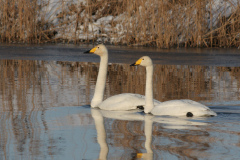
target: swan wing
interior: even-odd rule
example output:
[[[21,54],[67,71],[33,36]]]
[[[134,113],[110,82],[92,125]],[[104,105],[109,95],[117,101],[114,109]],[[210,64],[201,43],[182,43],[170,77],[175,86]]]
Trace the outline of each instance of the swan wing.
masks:
[[[101,103],[100,103],[98,107],[101,109],[106,110],[119,111],[130,110],[137,109],[137,106],[144,106],[145,104],[145,97],[137,94],[126,93],[122,93],[124,94],[115,95],[105,100]]]
[[[217,116],[217,114],[209,109],[208,107],[204,105],[194,101],[185,99],[183,100],[172,100],[164,102],[163,102],[152,109],[151,113],[154,115],[162,115],[181,116],[186,116],[188,112],[192,113],[194,117],[195,116]]]
[[[138,106],[145,106],[145,96],[138,94],[128,93],[124,93],[122,94],[115,95],[113,96],[108,98],[101,103],[100,103],[98,107],[103,110],[107,110],[118,111],[130,110],[137,109]],[[154,101],[154,105],[158,105],[162,102],[155,100]]]

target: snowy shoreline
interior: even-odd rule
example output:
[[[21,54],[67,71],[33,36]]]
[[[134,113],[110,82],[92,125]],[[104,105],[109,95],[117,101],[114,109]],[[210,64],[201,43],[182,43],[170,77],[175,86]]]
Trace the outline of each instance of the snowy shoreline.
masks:
[[[146,0],[130,2],[123,0],[117,2],[110,0],[103,1],[79,0],[64,1],[58,0],[42,0],[38,2],[39,7],[36,11],[35,17],[37,21],[33,25],[36,29],[31,30],[24,25],[20,26],[23,32],[17,30],[13,35],[7,34],[9,27],[2,27],[1,34],[2,41],[13,43],[21,42],[34,43],[56,42],[71,43],[89,43],[96,42],[120,45],[137,46],[153,46],[159,48],[186,47],[240,47],[240,16],[239,12],[240,8],[240,2],[237,0],[216,0],[202,1],[198,0],[193,2],[184,1],[174,4],[167,0],[160,1],[156,0],[150,1]],[[19,27],[18,21],[21,14],[16,12],[16,28]]]

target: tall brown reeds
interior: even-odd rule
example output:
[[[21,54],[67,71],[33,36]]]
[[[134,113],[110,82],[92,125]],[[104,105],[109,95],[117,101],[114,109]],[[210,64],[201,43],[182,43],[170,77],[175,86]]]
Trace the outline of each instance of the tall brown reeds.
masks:
[[[154,46],[160,48],[183,47],[236,47],[240,46],[240,3],[236,0],[225,0],[218,4],[216,0],[139,0],[135,1],[123,0],[118,1],[112,0],[87,0],[79,2],[70,0],[65,1],[61,0],[0,0],[0,31],[1,42],[16,43],[20,42],[25,43],[65,42],[66,43],[88,43],[97,41],[129,45]]]
[[[1,98],[0,110],[5,112],[14,110],[24,112],[28,112],[32,110],[40,110],[43,108],[64,106],[68,105],[77,106],[89,104],[93,95],[99,67],[99,63],[85,62],[56,62],[24,60],[0,60],[0,71],[2,76],[0,79],[0,100]],[[191,99],[196,101],[200,101],[205,103],[224,100],[227,101],[236,101],[240,99],[240,67],[217,67],[177,65],[154,65],[154,98],[161,101],[165,101],[175,99]],[[144,67],[131,67],[127,64],[113,64],[108,66],[108,76],[106,86],[105,98],[122,93],[132,93],[145,94],[146,72]]]

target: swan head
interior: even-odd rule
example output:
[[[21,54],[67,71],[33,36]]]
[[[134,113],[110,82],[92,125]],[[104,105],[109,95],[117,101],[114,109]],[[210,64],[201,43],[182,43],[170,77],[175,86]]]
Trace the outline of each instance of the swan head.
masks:
[[[102,56],[109,54],[108,53],[108,51],[104,44],[100,44],[98,45],[93,48],[89,50],[84,52],[86,54],[95,54],[101,57]]]
[[[152,63],[152,62],[151,58],[148,56],[144,56],[139,59],[134,63],[129,66],[133,66],[140,65],[146,67],[154,65]]]

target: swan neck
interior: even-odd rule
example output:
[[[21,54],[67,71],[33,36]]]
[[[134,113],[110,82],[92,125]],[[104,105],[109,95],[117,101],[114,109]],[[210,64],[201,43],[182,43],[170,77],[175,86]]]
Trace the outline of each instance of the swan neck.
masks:
[[[150,113],[153,107],[154,107],[153,102],[153,65],[149,66],[147,66],[146,69],[146,81],[145,96],[145,107],[144,112],[146,113]]]
[[[93,107],[93,108],[98,106],[103,100],[105,87],[106,83],[107,72],[108,62],[108,54],[105,54],[100,57],[100,63],[98,75],[93,98],[91,102],[91,107]]]

